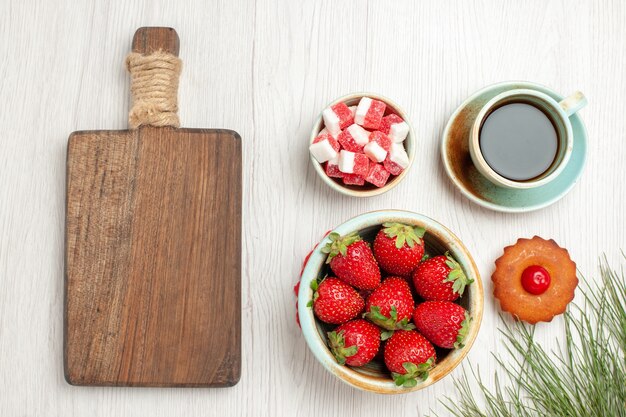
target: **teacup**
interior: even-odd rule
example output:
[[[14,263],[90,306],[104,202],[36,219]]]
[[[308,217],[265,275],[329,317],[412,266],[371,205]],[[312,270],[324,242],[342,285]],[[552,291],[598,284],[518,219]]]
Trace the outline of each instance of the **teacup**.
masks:
[[[495,96],[480,109],[470,131],[469,148],[472,161],[479,172],[495,185],[516,189],[527,189],[543,186],[558,177],[569,161],[573,147],[573,134],[569,117],[586,105],[587,101],[582,92],[577,92],[559,102],[542,92],[528,89],[513,89]]]

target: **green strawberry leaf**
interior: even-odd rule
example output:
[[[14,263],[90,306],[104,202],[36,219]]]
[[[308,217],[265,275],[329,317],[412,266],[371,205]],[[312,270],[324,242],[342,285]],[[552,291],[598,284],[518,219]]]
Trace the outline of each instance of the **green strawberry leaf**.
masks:
[[[423,262],[431,258],[431,256],[425,253],[420,261],[421,262]]]
[[[422,244],[421,238],[425,235],[425,229],[418,227],[414,227],[399,223],[388,222],[383,224],[384,229],[383,230],[387,237],[391,239],[395,239],[395,245],[397,249],[401,249],[406,243],[411,249],[416,244]]]
[[[382,332],[381,333],[381,340],[384,341],[388,340],[394,333],[394,331],[392,330],[386,330]]]
[[[390,310],[390,317],[395,321],[397,321],[397,309],[394,304]]]
[[[392,377],[396,385],[408,388],[416,386],[418,381],[422,381],[428,379],[429,370],[432,368],[434,361],[432,357],[425,362],[417,365],[411,362],[404,362],[402,365],[405,371],[405,374],[392,373]]]
[[[313,279],[310,284],[310,287],[313,292],[312,300],[307,303],[307,306],[311,307],[316,300],[318,299],[319,295],[318,291],[319,285],[320,284],[326,279],[328,275],[325,275],[318,283],[318,279]]]
[[[379,322],[384,322],[390,319],[380,313],[380,307],[376,306],[371,306],[369,312],[365,312],[362,316],[364,318],[368,319],[374,323]]]
[[[393,372],[392,373],[392,378],[397,386],[403,386],[406,381],[405,375]]]
[[[408,324],[408,317],[399,322],[396,307],[392,306],[389,313],[390,317],[388,317],[382,314],[379,306],[371,306],[370,311],[363,314],[363,317],[382,328],[391,331],[390,337],[394,330],[403,329],[409,330],[415,328],[412,324]]]
[[[452,290],[461,296],[464,292],[466,286],[474,282],[474,280],[467,278],[459,263],[452,258],[449,252],[446,252],[446,264],[451,270],[448,275],[443,282],[453,282]]]
[[[454,348],[459,349],[465,347],[464,342],[469,332],[472,319],[468,312],[466,310],[465,314],[465,318],[461,324],[461,327],[458,332],[456,341],[454,344]]]
[[[338,334],[335,330],[327,333],[328,338],[330,347],[334,357],[340,365],[344,365],[347,357],[350,357],[354,355],[358,352],[358,348],[356,345],[345,347],[345,343],[344,332],[340,331]]]
[[[411,362],[404,362],[403,365],[402,365],[406,372],[406,374],[413,374],[417,373],[418,370],[417,365]]]
[[[411,388],[416,386],[417,384],[417,379],[413,378],[409,379],[407,379],[403,384],[402,386],[405,388]]]
[[[346,256],[347,252],[347,248],[352,244],[356,242],[361,240],[361,237],[356,233],[351,234],[344,237],[340,236],[337,232],[333,232],[328,235],[330,241],[321,249],[322,253],[328,254],[326,261],[326,264],[330,263],[334,257],[339,255]]]
[[[311,308],[312,307],[313,307],[314,302],[315,301],[311,300],[307,303],[307,307]]]
[[[409,320],[408,318],[404,318],[404,319],[397,323],[396,327],[398,328],[396,329],[407,330],[412,330],[416,328],[416,326],[408,321]]]

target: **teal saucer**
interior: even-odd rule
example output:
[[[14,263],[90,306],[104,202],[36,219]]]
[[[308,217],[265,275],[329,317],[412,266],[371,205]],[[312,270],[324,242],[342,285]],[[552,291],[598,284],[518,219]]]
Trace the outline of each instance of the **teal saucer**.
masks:
[[[542,85],[525,82],[504,82],[489,86],[475,93],[459,106],[449,120],[444,131],[441,146],[441,154],[446,173],[457,188],[469,199],[479,205],[496,211],[507,212],[529,212],[549,206],[559,200],[571,190],[582,173],[586,161],[587,145],[587,133],[580,117],[577,113],[570,117],[574,136],[573,152],[570,159],[562,173],[555,179],[546,185],[531,189],[510,189],[495,185],[478,172],[471,159],[469,149],[469,135],[474,119],[485,103],[498,94],[511,89],[532,89],[545,93],[560,102],[564,97]]]

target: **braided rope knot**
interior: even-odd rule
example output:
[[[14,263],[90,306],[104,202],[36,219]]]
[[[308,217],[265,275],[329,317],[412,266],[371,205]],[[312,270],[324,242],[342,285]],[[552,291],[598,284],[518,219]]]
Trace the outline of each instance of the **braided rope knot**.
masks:
[[[182,61],[174,55],[159,50],[149,55],[144,55],[137,53],[130,53],[126,59],[126,66],[131,76],[131,91],[133,104],[129,114],[129,124],[131,128],[135,129],[142,125],[179,127],[178,107],[177,96]]]

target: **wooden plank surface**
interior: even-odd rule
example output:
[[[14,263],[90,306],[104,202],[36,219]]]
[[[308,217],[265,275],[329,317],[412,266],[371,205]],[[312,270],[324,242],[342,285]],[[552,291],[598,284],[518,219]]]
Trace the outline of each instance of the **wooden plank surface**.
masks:
[[[453,230],[473,253],[484,277],[488,277],[503,247],[518,238],[538,234],[567,247],[580,268],[592,281],[596,278],[597,256],[603,252],[617,261],[620,247],[625,248],[626,173],[623,169],[626,123],[622,103],[626,93],[626,4],[620,0],[533,0],[411,1],[382,2],[344,1],[190,1],[182,3],[142,0],[78,2],[63,0],[52,2],[7,0],[0,3],[0,90],[2,135],[0,141],[0,406],[1,415],[54,416],[270,416],[425,415],[431,407],[446,415],[437,403],[439,397],[453,393],[451,377],[424,391],[401,397],[380,397],[352,390],[332,378],[312,357],[293,320],[293,286],[304,255],[326,230],[352,216],[375,209],[394,208],[412,210],[433,217]],[[184,65],[180,89],[180,116],[184,126],[225,128],[239,131],[243,140],[244,190],[243,194],[242,379],[235,387],[223,390],[85,388],[68,386],[63,377],[63,244],[65,209],[65,166],[67,135],[77,129],[125,129],[127,122],[128,77],[122,65],[134,30],[143,25],[175,26],[183,42],[181,48]],[[580,88],[590,101],[581,114],[589,133],[589,156],[584,175],[570,194],[554,206],[534,213],[513,215],[490,212],[467,201],[444,177],[437,146],[447,118],[467,95],[488,84],[510,79],[534,80],[565,94]],[[366,89],[387,95],[406,109],[421,144],[415,166],[401,185],[381,197],[357,200],[337,195],[318,179],[308,160],[305,143],[314,120],[323,106],[339,95]],[[486,279],[486,303],[481,332],[468,358],[487,379],[496,366],[488,351],[505,351],[498,337],[498,307],[488,295],[492,287]],[[539,340],[550,342],[564,330],[559,320],[537,328]]]

